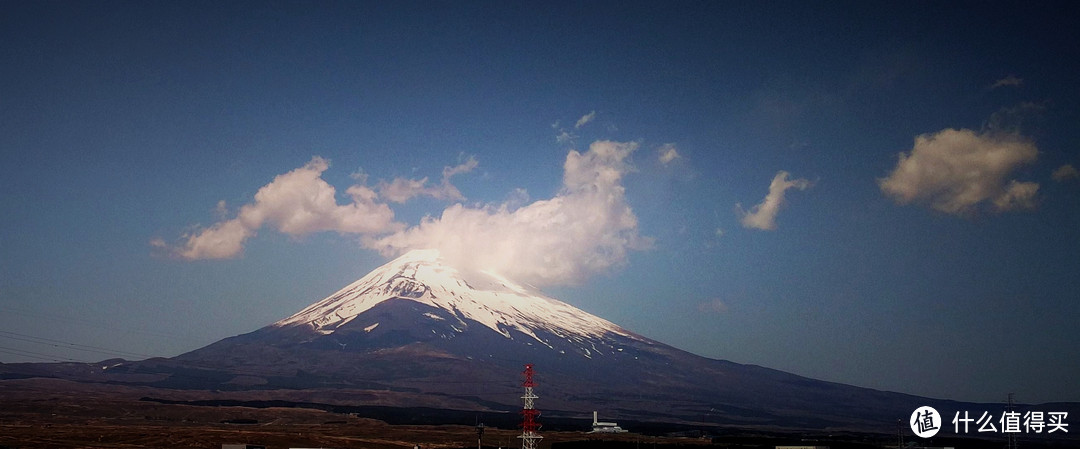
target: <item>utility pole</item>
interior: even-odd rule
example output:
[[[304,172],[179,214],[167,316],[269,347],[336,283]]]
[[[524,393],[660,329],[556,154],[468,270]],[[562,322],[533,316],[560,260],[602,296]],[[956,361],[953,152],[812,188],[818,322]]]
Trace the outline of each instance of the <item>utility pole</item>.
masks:
[[[898,419],[897,421],[898,443],[897,449],[902,449],[903,447],[903,421],[900,419]]]
[[[482,449],[482,443],[481,445],[482,437],[484,432],[485,426],[482,422],[476,425],[478,449]]]

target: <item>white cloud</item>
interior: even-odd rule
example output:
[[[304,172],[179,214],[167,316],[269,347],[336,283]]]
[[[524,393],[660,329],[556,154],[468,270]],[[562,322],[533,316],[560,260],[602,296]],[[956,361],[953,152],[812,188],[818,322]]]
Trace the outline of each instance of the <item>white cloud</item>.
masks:
[[[456,204],[445,209],[439,217],[429,217],[416,226],[386,236],[365,238],[365,245],[387,256],[394,256],[413,249],[438,249],[447,262],[464,270],[494,270],[509,278],[535,285],[573,284],[626,262],[629,251],[648,248],[650,240],[639,236],[637,218],[625,200],[622,178],[630,169],[625,159],[638,147],[636,143],[597,141],[586,152],[570,151],[565,160],[563,187],[552,199],[539,200],[512,210],[507,204],[474,207]]]
[[[414,197],[427,193],[427,188],[428,178],[424,177],[416,180],[403,178],[396,178],[390,182],[380,182],[378,188],[380,197],[388,201],[398,203],[402,203],[406,202]]]
[[[1053,171],[1051,175],[1052,179],[1058,182],[1064,182],[1071,179],[1080,179],[1080,172],[1070,164],[1065,164]]]
[[[175,254],[182,258],[190,260],[213,259],[223,259],[237,257],[242,253],[244,242],[250,237],[254,235],[259,226],[250,227],[245,225],[240,218],[220,222],[195,234],[184,236],[187,240],[183,247],[174,250]]]
[[[556,136],[556,142],[562,145],[566,145],[573,144],[574,142],[579,136],[568,130],[560,127],[560,121],[557,120],[550,126],[559,132]],[[594,120],[596,116],[596,111],[592,111],[589,113],[584,115],[575,122],[573,129],[579,129]]]
[[[1036,182],[1019,182],[1013,179],[1005,188],[1003,194],[993,199],[993,203],[997,209],[1003,211],[1007,210],[1030,209],[1035,207],[1035,199],[1039,186]]]
[[[967,129],[946,129],[933,134],[926,134],[916,137],[913,149],[908,153],[900,153],[897,167],[886,177],[878,180],[881,190],[900,204],[924,203],[936,210],[950,214],[963,215],[973,212],[980,203],[989,202],[998,212],[1032,207],[1038,184],[1007,179],[1012,172],[1021,166],[1035,161],[1038,151],[1034,144],[1015,133],[977,133]]]
[[[376,192],[363,185],[354,185],[345,190],[351,201],[345,204],[337,204],[335,188],[324,181],[320,176],[329,166],[329,161],[317,156],[304,166],[275,177],[273,181],[258,190],[252,202],[241,207],[237,216],[184,236],[185,242],[179,247],[172,250],[175,255],[188,260],[233,258],[241,254],[244,242],[255,234],[263,225],[269,224],[281,232],[294,236],[323,231],[363,234],[381,233],[401,229],[402,225],[393,221],[394,213],[386,204],[378,203]],[[162,243],[156,239],[150,244],[160,247]]]
[[[369,175],[361,168],[356,171],[350,174],[349,177],[354,180],[358,184],[366,184],[369,177]]]
[[[665,165],[679,158],[680,156],[677,151],[675,146],[672,142],[661,146],[658,150],[658,157],[660,162]]]
[[[470,172],[479,166],[478,162],[475,157],[470,155],[464,162],[456,166],[446,166],[443,170],[443,182],[448,183],[453,176]]]
[[[469,156],[466,161],[456,166],[450,166],[444,167],[441,183],[435,186],[429,186],[427,177],[416,179],[396,178],[390,182],[381,182],[378,186],[380,197],[388,201],[398,203],[403,203],[417,196],[429,196],[436,199],[451,201],[461,201],[465,199],[459,190],[450,182],[452,177],[461,174],[470,172],[479,165],[474,156]]]
[[[591,111],[591,112],[579,118],[575,124],[575,129],[579,129],[595,119],[596,113],[595,111]]]
[[[811,182],[805,179],[788,180],[789,173],[781,170],[774,177],[770,183],[769,192],[761,203],[754,206],[748,211],[744,211],[741,204],[736,204],[736,213],[739,217],[741,224],[746,228],[762,230],[776,230],[775,218],[785,201],[785,192],[789,189],[794,188],[804,190],[812,186]]]
[[[1013,87],[1022,85],[1023,81],[1022,79],[1010,74],[1004,78],[995,81],[990,87],[992,89],[1003,87]]]

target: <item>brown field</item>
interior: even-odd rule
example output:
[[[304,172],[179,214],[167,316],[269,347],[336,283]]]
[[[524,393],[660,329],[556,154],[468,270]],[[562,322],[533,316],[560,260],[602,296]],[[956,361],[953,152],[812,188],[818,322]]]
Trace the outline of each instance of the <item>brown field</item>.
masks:
[[[300,407],[256,408],[252,407],[193,405],[175,402],[230,399],[245,401],[311,401],[316,404],[345,404],[361,396],[366,404],[388,405],[391,400],[378,391],[348,392],[329,390],[289,390],[225,392],[163,389],[39,379],[0,380],[0,448],[221,448],[223,444],[251,444],[274,448],[351,448],[406,449],[469,448],[477,446],[475,427],[463,425],[394,425],[372,418]],[[711,428],[716,438],[661,437],[636,434],[594,435],[579,431],[542,430],[540,449],[597,449],[675,449],[712,446],[727,449],[771,449],[778,445],[822,445],[837,449],[896,448],[896,435],[756,428]],[[482,441],[485,449],[520,447],[519,430],[487,427]],[[1077,447],[1077,438],[1072,433],[1022,441],[1027,449],[1061,449]],[[991,436],[987,438],[937,438],[934,443],[959,449],[1001,447],[1002,439]],[[500,417],[506,418],[505,412],[477,411],[477,416]],[[414,418],[413,409],[394,408]],[[453,406],[443,400],[433,402],[436,407]],[[586,429],[590,421],[582,418],[581,428]],[[570,428],[577,427],[575,417]],[[148,397],[160,400],[140,400]]]
[[[138,400],[144,396],[187,398],[200,393],[80,383],[44,379],[0,380],[0,447],[39,448],[220,448],[222,444],[257,444],[272,448],[307,447],[358,448],[443,448],[476,447],[476,432],[472,426],[418,426],[390,425],[377,420],[310,409],[287,408],[212,407],[156,403]],[[520,447],[517,430],[487,428],[483,438],[484,447]],[[647,437],[633,434],[607,435],[605,439],[643,442],[647,447],[660,441],[688,445],[709,444],[703,440]],[[546,432],[540,448],[548,448],[554,442],[586,440],[595,437],[581,432]],[[255,424],[231,424],[227,421]]]

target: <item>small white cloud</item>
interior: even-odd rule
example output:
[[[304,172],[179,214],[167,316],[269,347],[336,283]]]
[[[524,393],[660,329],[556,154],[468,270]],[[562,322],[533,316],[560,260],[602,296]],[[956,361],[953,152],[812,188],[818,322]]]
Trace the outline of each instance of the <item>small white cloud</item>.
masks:
[[[715,236],[718,238],[720,238],[724,236],[725,235],[725,231],[721,228],[717,228],[715,231]]]
[[[990,87],[990,89],[995,89],[1001,87],[1014,87],[1022,85],[1023,80],[1011,74],[1003,78],[995,81]]]
[[[722,314],[727,312],[728,308],[727,304],[720,299],[715,298],[708,301],[698,304],[698,310],[703,313],[712,314]]]
[[[658,150],[658,157],[660,162],[665,165],[671,162],[680,157],[674,144],[673,143],[669,143],[661,146]]]
[[[741,223],[745,228],[763,230],[776,230],[775,218],[785,201],[785,192],[789,189],[794,188],[800,190],[804,190],[812,186],[811,182],[805,179],[788,180],[789,173],[781,169],[771,181],[768,193],[762,202],[754,206],[748,211],[744,211],[741,204],[736,204],[736,213],[739,217]]]
[[[241,207],[235,218],[220,221],[211,226],[183,236],[184,244],[172,250],[173,254],[186,260],[237,258],[242,252],[244,242],[266,224],[276,227],[281,232],[294,236],[323,231],[362,234],[387,232],[399,229],[403,226],[393,221],[394,213],[386,204],[378,203],[376,192],[363,185],[350,186],[345,192],[352,200],[345,204],[336,204],[336,190],[322,179],[321,174],[330,166],[328,161],[316,155],[304,166],[275,177],[273,181],[259,189],[252,202]],[[163,247],[164,241],[151,241],[152,246]]]
[[[461,201],[465,199],[461,192],[449,181],[456,175],[470,172],[479,165],[474,156],[469,156],[466,161],[456,166],[450,166],[444,167],[441,183],[436,186],[429,186],[427,177],[416,179],[396,178],[390,182],[380,182],[379,187],[379,196],[387,201],[397,203],[403,203],[417,196],[429,196],[436,199],[451,201]]]
[[[349,177],[354,180],[357,184],[366,185],[369,178],[369,175],[360,167],[358,170],[350,174],[349,173]]]
[[[209,228],[202,229],[199,233],[183,235],[186,241],[181,248],[175,249],[175,254],[184,259],[190,260],[213,259],[226,259],[238,257],[243,252],[243,245],[246,240],[255,234],[261,223],[256,226],[246,226],[242,220],[238,218],[230,220],[219,222]]]
[[[556,136],[557,143],[566,145],[565,144],[571,143],[578,137],[575,135],[570,133],[565,130],[561,130],[560,134]]]
[[[474,156],[470,155],[466,159],[465,161],[455,166],[448,166],[444,167],[442,175],[443,175],[443,181],[447,182],[454,176],[470,172],[479,166],[478,162]]]
[[[396,178],[389,182],[384,181],[379,183],[378,188],[379,196],[386,201],[397,203],[404,203],[415,197],[427,193],[427,188],[428,178],[424,177],[419,179]]]
[[[998,211],[1031,208],[1038,187],[1036,183],[1009,181],[1008,176],[1020,166],[1036,161],[1038,151],[1033,143],[1014,133],[989,133],[979,134],[967,129],[946,129],[933,134],[927,134],[916,137],[914,146],[909,153],[900,153],[897,167],[886,177],[878,180],[881,190],[900,204],[923,203],[934,209],[948,214],[963,215],[973,212],[980,203],[989,202]]]
[[[1031,209],[1035,208],[1035,197],[1039,188],[1039,184],[1032,182],[1019,182],[1013,179],[1005,188],[1003,194],[993,199],[993,203],[996,208],[1001,211],[1012,210]]]
[[[1058,182],[1064,182],[1070,180],[1080,179],[1080,172],[1070,164],[1065,164],[1053,171],[1051,175],[1052,179]]]
[[[591,111],[591,112],[579,118],[575,124],[575,129],[579,129],[595,119],[596,113],[595,111]]]
[[[464,195],[451,183],[451,178],[460,174],[469,173],[479,166],[478,162],[475,157],[470,155],[465,161],[458,165],[454,166],[446,166],[443,170],[441,184],[433,194],[431,194],[434,198],[452,201],[461,201],[465,199]]]

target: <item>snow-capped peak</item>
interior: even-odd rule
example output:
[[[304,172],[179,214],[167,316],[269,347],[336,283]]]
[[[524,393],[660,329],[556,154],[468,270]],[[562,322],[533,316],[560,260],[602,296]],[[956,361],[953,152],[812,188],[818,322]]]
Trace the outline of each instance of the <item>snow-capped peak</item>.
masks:
[[[447,310],[462,320],[473,320],[509,338],[513,329],[546,343],[534,332],[541,329],[561,337],[600,338],[610,333],[637,338],[615,324],[544,295],[535,289],[517,284],[490,271],[464,274],[444,263],[437,250],[413,250],[382,266],[330,296],[273,325],[279,327],[306,325],[320,333],[329,334],[367,310],[384,301],[392,299],[406,299]]]

